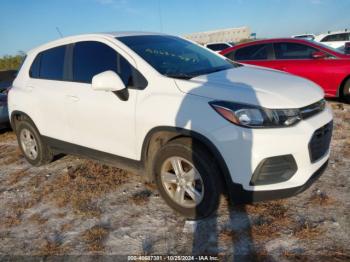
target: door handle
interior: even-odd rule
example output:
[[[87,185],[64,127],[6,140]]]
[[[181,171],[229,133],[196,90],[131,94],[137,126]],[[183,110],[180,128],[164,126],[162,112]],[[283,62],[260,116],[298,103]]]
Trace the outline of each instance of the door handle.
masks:
[[[80,99],[76,96],[72,95],[67,95],[67,98],[75,102],[79,100]]]

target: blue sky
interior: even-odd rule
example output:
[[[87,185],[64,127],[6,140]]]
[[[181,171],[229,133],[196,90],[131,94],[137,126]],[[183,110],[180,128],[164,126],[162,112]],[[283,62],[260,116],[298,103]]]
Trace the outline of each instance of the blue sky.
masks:
[[[58,27],[64,36],[93,32],[118,31],[130,30],[157,31],[173,34],[179,34],[247,25],[260,37],[278,37],[307,32],[319,33],[324,31],[350,28],[349,12],[350,8],[350,0],[45,0],[0,0],[0,56],[7,54],[16,54],[19,50],[26,51],[40,44],[59,38],[56,27]]]

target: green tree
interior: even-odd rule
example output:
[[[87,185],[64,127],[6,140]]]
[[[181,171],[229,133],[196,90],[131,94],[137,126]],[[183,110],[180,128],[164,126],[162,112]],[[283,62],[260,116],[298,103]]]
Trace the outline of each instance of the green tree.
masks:
[[[1,71],[6,70],[17,70],[21,64],[25,56],[25,53],[23,52],[19,52],[18,54],[13,56],[9,55],[6,55],[0,58],[0,69]]]

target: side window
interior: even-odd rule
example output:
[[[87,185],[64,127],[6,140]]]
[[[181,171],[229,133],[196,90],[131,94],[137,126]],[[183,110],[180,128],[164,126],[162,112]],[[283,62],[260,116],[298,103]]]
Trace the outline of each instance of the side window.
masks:
[[[73,80],[78,82],[91,83],[93,76],[102,72],[109,70],[116,72],[121,78],[126,85],[132,84],[130,82],[132,78],[132,69],[130,64],[112,48],[102,43],[94,41],[86,41],[84,42],[79,42],[74,45],[73,58]]]
[[[348,41],[349,39],[349,33],[340,33],[342,34],[337,34],[329,35],[322,39],[321,42],[327,42],[344,41]]]
[[[41,53],[40,57],[40,65],[39,78],[55,80],[63,80],[64,62],[65,50],[66,46],[62,46],[54,48],[48,50]]]
[[[29,73],[30,77],[35,78],[39,78],[40,76],[40,64],[41,54],[37,55],[35,59],[30,68],[30,69]]]
[[[308,59],[312,58],[312,54],[318,50],[312,47],[306,45],[295,43],[277,43],[275,44],[274,45],[275,55],[276,59]]]
[[[233,59],[237,61],[248,60],[267,60],[268,58],[268,49],[266,44],[259,44],[257,45],[248,46],[237,50],[234,55]]]

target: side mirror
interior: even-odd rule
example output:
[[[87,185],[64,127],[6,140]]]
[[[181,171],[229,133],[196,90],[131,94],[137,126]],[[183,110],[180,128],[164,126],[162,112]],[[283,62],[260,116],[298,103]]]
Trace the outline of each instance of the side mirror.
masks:
[[[112,92],[119,91],[126,89],[126,87],[120,77],[113,71],[109,70],[101,73],[94,76],[92,80],[92,89],[98,91],[108,91]]]
[[[317,51],[313,53],[312,54],[312,58],[315,59],[324,59],[328,57],[329,56],[325,53],[321,51]]]

